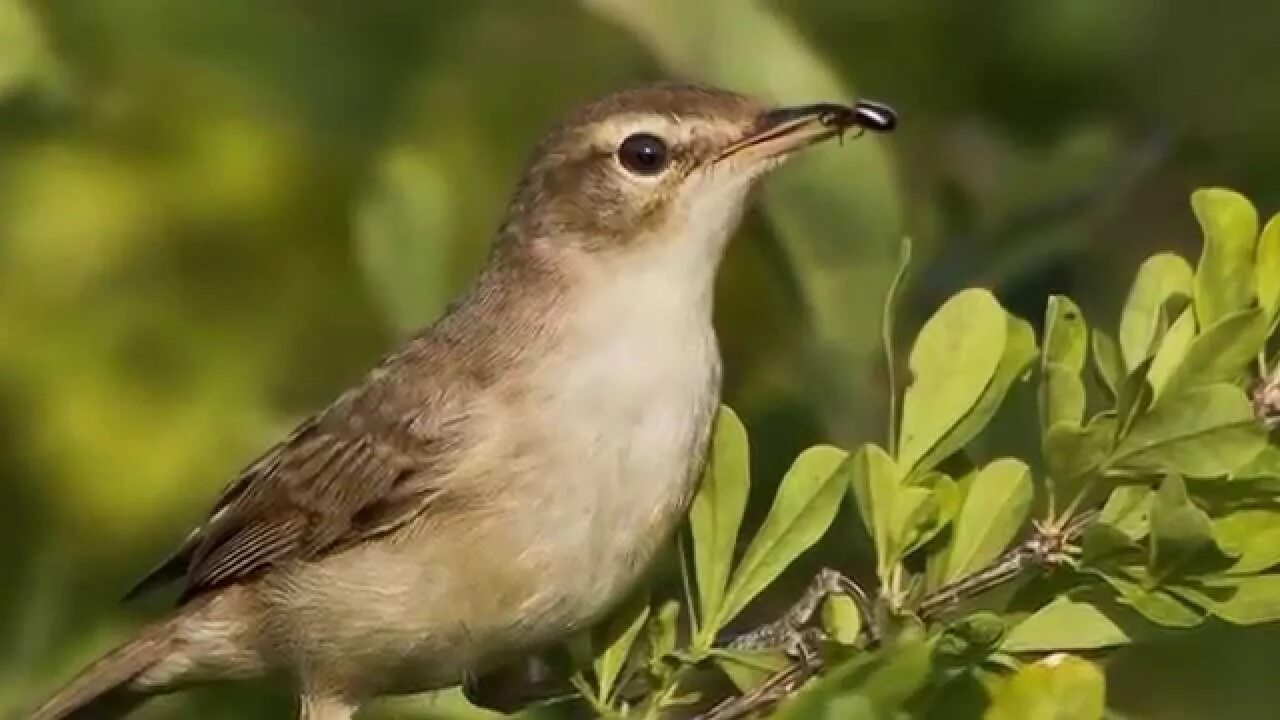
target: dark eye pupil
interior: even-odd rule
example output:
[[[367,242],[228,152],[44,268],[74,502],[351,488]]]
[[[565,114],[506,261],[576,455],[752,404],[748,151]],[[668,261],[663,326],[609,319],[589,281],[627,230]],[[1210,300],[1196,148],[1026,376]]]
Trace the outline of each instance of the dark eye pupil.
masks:
[[[653,175],[659,173],[665,168],[668,161],[668,154],[667,147],[663,140],[653,135],[644,133],[638,133],[629,136],[621,143],[617,152],[620,163],[630,172],[641,175]]]

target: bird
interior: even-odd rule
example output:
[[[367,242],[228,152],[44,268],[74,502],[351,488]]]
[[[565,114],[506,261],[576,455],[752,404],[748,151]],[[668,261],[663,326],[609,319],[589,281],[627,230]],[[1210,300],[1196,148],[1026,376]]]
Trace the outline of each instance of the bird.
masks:
[[[439,319],[380,361],[363,379],[252,462],[225,487],[206,519],[128,597],[172,584],[181,588],[177,608],[86,668],[30,715],[31,720],[123,717],[149,698],[195,684],[279,676],[291,683],[301,720],[346,720],[372,698],[445,688],[519,655],[537,652],[596,622],[634,587],[679,525],[695,491],[720,400],[721,360],[712,320],[714,280],[722,257],[760,178],[804,148],[851,131],[894,129],[895,112],[876,101],[777,106],[747,95],[693,83],[671,81],[615,92],[573,111],[537,144],[492,239],[488,260],[471,286]]]

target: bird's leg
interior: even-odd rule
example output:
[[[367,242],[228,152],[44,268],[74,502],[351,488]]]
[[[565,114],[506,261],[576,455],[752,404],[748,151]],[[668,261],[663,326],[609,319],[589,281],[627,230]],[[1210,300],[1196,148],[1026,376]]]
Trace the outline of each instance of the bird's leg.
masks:
[[[514,713],[531,703],[561,697],[573,692],[573,687],[566,679],[572,672],[571,662],[559,647],[544,652],[520,658],[506,665],[492,669],[481,675],[467,675],[462,684],[464,695],[472,704],[501,713]]]
[[[356,709],[349,703],[340,699],[307,693],[303,693],[299,698],[299,720],[351,720]]]

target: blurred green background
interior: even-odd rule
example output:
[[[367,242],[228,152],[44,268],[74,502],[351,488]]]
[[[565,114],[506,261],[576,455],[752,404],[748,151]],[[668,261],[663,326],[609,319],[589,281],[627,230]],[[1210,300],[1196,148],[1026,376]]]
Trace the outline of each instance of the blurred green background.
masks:
[[[201,518],[222,482],[298,419],[324,404],[411,329],[431,319],[473,275],[529,146],[564,110],[603,91],[664,77],[693,77],[784,101],[840,100],[862,95],[890,102],[903,116],[899,133],[820,149],[774,175],[726,261],[718,313],[727,366],[727,398],[748,420],[760,498],[798,450],[814,442],[881,439],[886,393],[878,345],[879,308],[903,233],[916,239],[917,257],[899,335],[904,338],[942,298],[969,284],[989,285],[1014,312],[1038,319],[1048,292],[1068,292],[1108,330],[1139,259],[1160,248],[1195,253],[1199,238],[1185,199],[1195,186],[1221,184],[1243,190],[1268,214],[1280,206],[1280,5],[1273,2],[936,0],[625,0],[468,2],[355,0],[0,0],[0,714],[32,701],[166,604],[165,597],[123,607],[118,596]],[[1107,659],[1112,704],[1131,718],[1275,718],[1279,704],[1280,631],[1218,628],[1163,640]],[[269,689],[189,694],[152,707],[150,717],[283,718],[288,699]],[[986,442],[1030,454],[1027,397],[1016,398]],[[792,581],[822,560],[860,568],[854,531],[835,533]],[[409,704],[409,713],[447,712],[435,703]]]

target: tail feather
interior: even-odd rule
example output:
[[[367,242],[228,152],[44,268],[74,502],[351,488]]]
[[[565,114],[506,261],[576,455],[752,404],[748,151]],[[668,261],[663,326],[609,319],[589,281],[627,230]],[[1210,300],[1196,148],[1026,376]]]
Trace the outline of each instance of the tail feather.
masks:
[[[106,720],[122,717],[146,699],[147,693],[130,685],[132,681],[169,653],[175,640],[179,616],[145,628],[138,636],[113,650],[94,662],[31,714],[28,720]]]

